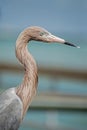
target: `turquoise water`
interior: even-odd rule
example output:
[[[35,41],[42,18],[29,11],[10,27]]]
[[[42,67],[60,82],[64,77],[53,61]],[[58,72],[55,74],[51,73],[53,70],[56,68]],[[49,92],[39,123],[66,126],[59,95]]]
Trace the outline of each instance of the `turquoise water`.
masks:
[[[76,34],[72,34],[72,38],[70,34],[67,34],[62,36],[68,39],[74,43],[74,42],[81,47],[80,49],[69,47],[64,45],[56,44],[44,44],[32,41],[30,45],[28,46],[30,51],[36,60],[37,64],[41,66],[41,65],[56,68],[61,68],[77,70],[87,71],[87,39],[84,39],[79,33],[77,38]],[[59,128],[63,129],[62,130],[66,129],[79,130],[85,130],[87,127],[87,112],[67,111],[29,111],[25,118],[23,126],[19,129],[22,130],[28,130],[29,127],[30,129],[31,130],[38,130],[42,129],[47,130],[51,129],[52,130],[56,130]],[[44,76],[40,76],[39,79],[38,91],[55,91],[72,94],[87,95],[87,82],[76,81],[65,79],[56,80],[48,78]],[[18,64],[18,62],[15,56],[15,41],[13,38],[10,42],[10,40],[4,40],[0,41],[0,63],[7,63]],[[6,88],[11,87],[17,86],[21,81],[23,76],[23,74],[16,75],[15,73],[14,75],[11,73],[4,73],[0,75],[0,81],[2,85],[2,87]],[[73,38],[73,42],[72,40]]]
[[[72,130],[70,129],[75,130],[86,130],[87,126],[87,113],[85,112],[81,112],[65,111],[52,111],[48,110],[50,111],[29,111],[25,118],[23,123],[20,129],[21,130],[28,130],[28,127],[31,130],[42,130],[40,129],[44,130],[48,129],[55,130],[59,130],[57,129],[61,128],[61,130],[68,130],[66,129]]]
[[[44,44],[46,45],[39,43],[31,43],[29,47],[30,47],[30,52],[32,52],[32,54],[35,58],[38,64],[43,65],[45,65],[55,67],[61,67],[73,69],[73,68],[78,69],[87,69],[87,62],[86,55],[87,51],[85,47],[81,49],[73,48],[61,45],[54,44],[48,45],[50,44]],[[0,53],[1,53],[0,57],[0,61],[5,61],[15,63],[17,62],[15,57],[14,46],[16,45],[11,43],[11,44],[5,42],[1,43],[0,44]],[[4,50],[4,55],[3,53]]]

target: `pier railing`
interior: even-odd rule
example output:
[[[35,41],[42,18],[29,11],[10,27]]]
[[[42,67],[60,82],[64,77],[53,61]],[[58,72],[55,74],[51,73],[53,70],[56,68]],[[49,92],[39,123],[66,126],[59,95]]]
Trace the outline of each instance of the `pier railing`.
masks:
[[[87,95],[77,95],[67,94],[56,92],[39,92],[36,97],[32,103],[30,108],[33,109],[41,110],[42,109],[64,109],[69,110],[67,109],[71,110],[73,109],[74,110],[87,110]],[[66,78],[70,79],[79,80],[82,82],[87,82],[87,71],[81,71],[71,70],[50,68],[43,67],[39,67],[39,69],[38,70],[40,75],[45,75],[50,77],[54,79],[57,78],[55,79],[63,78],[65,79]],[[2,74],[4,72],[18,73],[22,73],[23,72],[23,68],[24,67],[15,65],[9,64],[0,64],[0,74]]]

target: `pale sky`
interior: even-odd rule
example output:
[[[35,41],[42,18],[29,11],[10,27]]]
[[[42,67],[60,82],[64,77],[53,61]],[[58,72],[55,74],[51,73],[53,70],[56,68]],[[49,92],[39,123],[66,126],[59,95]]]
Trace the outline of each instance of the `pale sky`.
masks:
[[[31,25],[38,25],[46,28],[52,30],[58,29],[59,30],[71,30],[82,31],[87,30],[87,0],[0,0],[0,26],[3,27],[10,27],[8,28],[15,27],[24,28]]]

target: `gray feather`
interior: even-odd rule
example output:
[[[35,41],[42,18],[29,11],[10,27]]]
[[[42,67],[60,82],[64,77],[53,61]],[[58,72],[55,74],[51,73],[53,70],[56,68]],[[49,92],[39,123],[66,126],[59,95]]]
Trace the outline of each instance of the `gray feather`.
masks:
[[[5,92],[0,95],[0,130],[18,130],[19,126],[21,121],[22,113],[23,108],[22,103],[18,96],[17,96],[15,92],[15,88],[12,88],[5,91]]]

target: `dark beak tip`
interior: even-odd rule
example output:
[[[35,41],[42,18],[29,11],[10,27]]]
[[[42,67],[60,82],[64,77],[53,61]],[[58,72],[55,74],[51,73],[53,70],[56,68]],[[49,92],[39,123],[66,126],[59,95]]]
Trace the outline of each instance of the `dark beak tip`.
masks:
[[[64,42],[65,45],[68,45],[73,47],[80,48],[80,46],[76,46],[76,45],[69,42]]]

